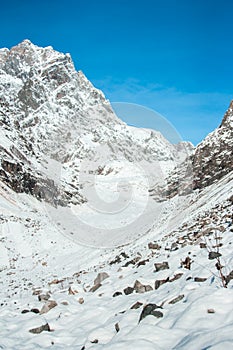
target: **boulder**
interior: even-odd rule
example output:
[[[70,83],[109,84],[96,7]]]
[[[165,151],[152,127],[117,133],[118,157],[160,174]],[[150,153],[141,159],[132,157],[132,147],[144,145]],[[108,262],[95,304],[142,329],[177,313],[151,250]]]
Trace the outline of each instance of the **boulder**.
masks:
[[[212,251],[210,252],[209,253],[208,259],[211,260],[213,260],[218,258],[222,256],[222,254],[218,252]]]
[[[136,309],[140,308],[143,304],[144,303],[138,302],[137,302],[131,306],[130,309]]]
[[[124,291],[125,295],[128,295],[133,293],[134,292],[134,288],[130,287],[126,287],[123,291]]]
[[[116,297],[122,295],[122,292],[116,291],[113,295],[113,297]]]
[[[204,282],[208,279],[207,278],[195,277],[194,280],[194,282]]]
[[[29,330],[29,332],[35,334],[39,334],[44,331],[48,331],[49,332],[51,331],[50,327],[48,323],[45,323],[47,324],[34,328]]]
[[[155,289],[157,289],[162,285],[168,282],[169,282],[169,276],[167,279],[157,280],[155,282]]]
[[[146,317],[149,315],[153,315],[153,316],[158,318],[163,317],[163,313],[161,311],[157,310],[156,309],[160,308],[161,310],[161,307],[155,304],[149,303],[151,304],[147,304],[143,309],[140,316],[139,321],[140,322]]]
[[[97,284],[92,287],[91,287],[89,291],[92,292],[94,292],[102,286],[102,284],[100,283],[98,284]]]
[[[149,243],[148,244],[148,248],[154,250],[158,250],[162,247],[157,243],[151,242]]]
[[[169,269],[169,265],[168,262],[164,262],[160,263],[156,263],[154,264],[155,270],[155,272],[161,271],[162,270]]]
[[[100,272],[102,273],[98,273],[98,274],[94,281],[94,285],[98,285],[99,284],[103,281],[109,277],[109,275],[105,272]]]
[[[133,287],[137,294],[138,293],[143,293],[153,290],[153,288],[149,285],[143,285],[140,281],[136,280],[134,286],[135,287]]]
[[[47,301],[42,308],[40,312],[40,314],[43,314],[48,312],[52,309],[57,306],[57,305],[56,301],[50,300],[51,301]]]
[[[184,298],[184,297],[183,293],[182,295],[180,295],[176,297],[170,301],[169,302],[168,304],[174,304],[180,301]]]

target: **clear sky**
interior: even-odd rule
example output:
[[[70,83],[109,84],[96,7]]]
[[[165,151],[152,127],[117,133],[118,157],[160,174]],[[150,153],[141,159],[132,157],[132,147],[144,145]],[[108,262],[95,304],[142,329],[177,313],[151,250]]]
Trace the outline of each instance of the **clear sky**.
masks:
[[[137,103],[156,110],[171,122],[185,140],[189,140],[196,144],[209,132],[218,126],[233,96],[233,0],[227,0],[76,0],[57,1],[51,0],[31,1],[27,0],[13,1],[1,1],[1,18],[0,29],[1,47],[10,47],[27,38],[39,46],[51,45],[56,49],[63,52],[70,52],[77,69],[81,69],[97,88],[101,88],[110,102],[126,102]],[[157,127],[151,122],[135,119],[129,115],[128,123],[145,127]]]

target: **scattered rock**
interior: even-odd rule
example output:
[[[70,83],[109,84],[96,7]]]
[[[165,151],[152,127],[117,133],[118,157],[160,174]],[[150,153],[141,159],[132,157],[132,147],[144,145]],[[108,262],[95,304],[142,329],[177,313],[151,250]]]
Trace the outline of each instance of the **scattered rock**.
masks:
[[[125,259],[126,259],[130,257],[124,252],[123,251],[120,255]]]
[[[172,282],[179,279],[183,276],[183,273],[177,273],[179,274],[175,274],[174,277],[170,278],[169,281],[170,282]]]
[[[89,292],[94,292],[102,286],[102,284],[100,283],[95,285],[91,288],[90,288]]]
[[[219,271],[223,268],[225,267],[222,265],[221,264],[218,260],[217,263],[215,265],[216,269]]]
[[[115,329],[117,333],[120,331],[120,328],[118,323],[115,324]]]
[[[134,288],[130,287],[126,287],[123,291],[124,291],[125,295],[128,295],[133,293],[134,292]]]
[[[155,304],[149,303],[151,304],[147,304],[143,309],[140,316],[139,321],[139,322],[149,315],[152,315],[158,318],[163,317],[163,313],[160,311],[159,311],[155,309],[161,308],[161,307]]]
[[[96,344],[98,343],[98,339],[94,339],[94,340],[90,342]]]
[[[94,285],[98,285],[99,284],[103,281],[109,277],[109,275],[105,272],[100,272],[102,273],[98,273],[98,274],[94,281]]]
[[[62,301],[61,304],[66,306],[70,304],[66,301]]]
[[[168,302],[170,303],[167,304],[174,304],[180,301],[184,298],[184,297],[183,293],[182,295],[180,295]]]
[[[157,243],[150,242],[149,244],[148,242],[148,248],[153,250],[157,250],[161,249],[161,246]]]
[[[175,251],[179,249],[178,244],[175,242],[173,242],[170,248],[170,251]]]
[[[38,300],[42,302],[47,301],[49,300],[50,296],[50,294],[48,293],[44,294],[42,294],[38,295]]]
[[[55,279],[48,283],[50,285],[54,284],[58,284],[64,282],[64,279],[58,280],[59,279]]]
[[[36,314],[40,313],[39,309],[35,308],[32,308],[30,311]]]
[[[41,290],[34,290],[32,294],[33,295],[38,295],[43,291]]]
[[[203,248],[201,249],[206,248],[207,248],[207,244],[202,242],[200,244],[200,248]]]
[[[130,257],[124,252],[120,253],[122,254],[116,256],[114,259],[115,260],[110,261],[110,263],[108,264],[112,265],[118,263],[120,263],[122,260],[123,259],[121,258],[126,259]]]
[[[128,267],[130,264],[135,265],[141,258],[141,256],[136,256],[135,258],[131,259],[131,260],[126,262],[123,266],[124,267]]]
[[[68,293],[70,295],[75,295],[75,291],[72,290],[71,286],[69,286]]]
[[[52,309],[57,306],[57,305],[56,301],[50,300],[52,301],[47,301],[42,308],[40,312],[40,314],[43,314],[48,312]]]
[[[155,289],[157,289],[162,285],[168,282],[169,282],[169,276],[168,278],[161,280],[156,280],[155,283]]]
[[[191,269],[191,265],[192,261],[190,257],[188,255],[183,262],[182,260],[181,262],[181,266],[183,266],[185,268],[190,270]]]
[[[143,304],[144,303],[138,302],[137,302],[131,306],[130,309],[136,309],[140,308]]]
[[[164,262],[160,263],[156,263],[154,264],[155,270],[154,272],[157,272],[163,270],[169,269],[169,265],[168,262]]]
[[[82,297],[78,299],[79,304],[83,304],[84,303],[84,299]]]
[[[116,297],[122,295],[122,292],[116,291],[113,295],[113,297]]]
[[[30,333],[36,334],[40,334],[41,332],[46,331],[50,332],[51,331],[50,327],[48,323],[46,323],[46,324],[39,327],[34,328],[29,330]]]
[[[217,258],[222,256],[222,254],[218,252],[211,251],[210,253],[209,251],[209,257],[208,255],[209,260],[213,260]]]
[[[207,309],[207,313],[210,313],[211,314],[215,313],[215,310],[211,308],[209,309]]]
[[[21,314],[25,314],[31,311],[29,310],[25,309],[21,311]]]
[[[133,288],[136,292],[137,293],[142,293],[147,292],[153,290],[153,288],[149,285],[143,285],[140,281],[136,280]]]
[[[195,277],[194,280],[194,282],[204,282],[208,279],[207,278]]]
[[[226,284],[228,284],[233,278],[233,269],[226,277]]]
[[[149,259],[144,259],[146,260],[142,260],[138,262],[136,266],[138,267],[144,265],[146,265],[147,262],[149,262]]]

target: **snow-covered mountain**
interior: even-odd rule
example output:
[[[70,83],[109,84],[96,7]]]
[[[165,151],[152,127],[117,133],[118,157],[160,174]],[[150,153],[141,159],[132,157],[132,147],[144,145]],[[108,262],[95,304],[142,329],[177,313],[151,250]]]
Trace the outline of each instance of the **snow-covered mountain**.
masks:
[[[194,188],[202,188],[207,186],[217,181],[227,174],[232,171],[233,167],[233,161],[232,157],[233,153],[233,101],[231,101],[229,108],[225,114],[221,124],[218,128],[207,136],[204,141],[199,144],[196,149],[193,161],[193,168],[195,175],[195,181]]]
[[[1,66],[0,95],[1,107],[0,120],[2,124],[1,168],[0,173],[3,182],[19,193],[28,193],[52,205],[47,208],[56,225],[60,225],[60,217],[66,217],[65,229],[68,233],[83,243],[90,244],[96,234],[96,227],[102,245],[119,245],[147,232],[154,223],[154,211],[158,212],[159,217],[162,210],[160,189],[166,186],[168,174],[183,161],[192,150],[189,143],[181,142],[178,146],[170,144],[159,132],[155,131],[130,127],[117,118],[102,92],[93,87],[81,71],[77,72],[69,55],[54,51],[51,47],[40,48],[26,40],[10,50],[4,48],[1,52]],[[116,241],[112,242],[112,233],[107,240],[109,221],[115,230]],[[151,187],[160,190],[150,200],[148,191]],[[86,236],[87,222],[89,230],[90,216],[92,221],[93,232]],[[117,191],[113,188],[117,182],[121,187],[120,196],[117,201]],[[78,212],[80,226],[76,234],[77,221],[74,212]],[[136,219],[143,211],[145,219],[138,223]],[[111,214],[117,211],[119,215],[115,216],[115,224]],[[122,210],[130,205],[134,210]],[[100,199],[99,192],[106,197]],[[124,229],[131,222],[131,228]],[[153,205],[146,205],[149,200]],[[107,225],[102,224],[107,220]]]
[[[0,306],[0,349],[30,349],[43,348],[64,349],[191,349],[224,349],[233,343],[232,330],[233,277],[232,236],[233,175],[232,166],[233,102],[223,118],[222,124],[194,149],[189,143],[171,144],[157,131],[129,127],[117,117],[102,92],[96,89],[81,72],[76,72],[70,56],[54,51],[51,47],[41,48],[26,40],[11,49],[0,49],[0,228],[0,273],[1,277]]]
[[[90,153],[93,158],[96,149],[104,144],[108,160],[122,157],[128,161],[162,162],[166,164],[162,170],[166,172],[175,166],[186,150],[184,146],[179,149],[169,143],[158,131],[141,130],[127,126],[113,113],[110,103],[105,98],[102,92],[93,87],[81,71],[77,72],[69,55],[56,52],[50,47],[39,48],[27,40],[9,50],[4,48],[0,52],[0,79],[1,123],[4,130],[4,136],[9,139],[5,151],[12,152],[10,158],[16,163],[23,163],[22,173],[33,175],[37,178],[38,173],[45,173],[47,177],[51,179],[51,174],[46,173],[46,157],[66,164],[68,168],[78,168],[80,159],[86,158]],[[41,190],[21,181],[16,185],[11,176],[6,176],[7,180],[18,192],[27,191],[44,199],[43,184],[38,185],[39,181],[34,180]],[[74,174],[70,174],[71,178],[65,188],[74,193],[74,187],[78,186]],[[7,164],[3,163],[3,169],[7,169]],[[11,143],[10,147],[14,150],[9,150],[9,142]],[[31,172],[34,167],[35,175]],[[69,186],[72,181],[72,187]]]

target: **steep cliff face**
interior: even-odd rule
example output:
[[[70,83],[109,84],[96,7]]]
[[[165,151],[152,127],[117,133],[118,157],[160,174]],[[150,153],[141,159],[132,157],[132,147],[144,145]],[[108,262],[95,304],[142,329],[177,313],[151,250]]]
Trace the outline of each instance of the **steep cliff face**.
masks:
[[[221,178],[233,170],[233,101],[231,101],[229,108],[225,114],[221,124],[218,128],[207,136],[196,148],[193,160],[194,186],[194,189],[198,188],[202,188],[208,186]]]

